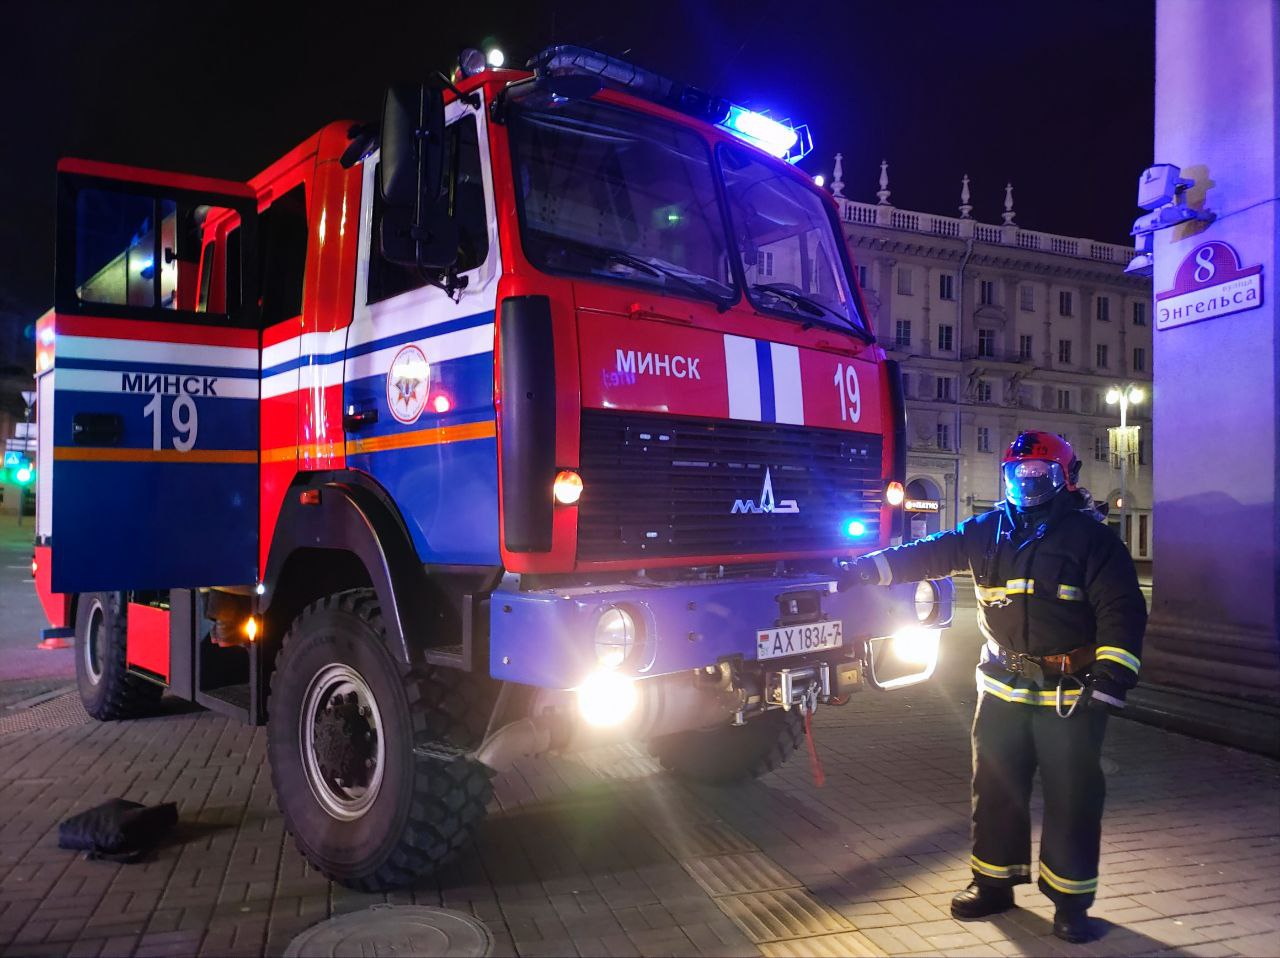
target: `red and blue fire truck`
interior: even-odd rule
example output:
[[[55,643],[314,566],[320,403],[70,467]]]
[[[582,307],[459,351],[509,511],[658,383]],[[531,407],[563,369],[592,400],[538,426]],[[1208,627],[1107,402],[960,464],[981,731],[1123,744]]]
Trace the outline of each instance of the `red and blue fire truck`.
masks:
[[[524,72],[471,65],[450,78],[388,90],[381,124],[330,124],[245,184],[68,158],[58,163],[55,307],[37,327],[39,486],[34,578],[54,633],[73,637],[84,706],[99,720],[145,716],[164,692],[266,728],[280,811],[306,857],[329,877],[362,889],[399,885],[442,864],[467,841],[492,796],[492,776],[517,758],[623,738],[644,741],[670,773],[705,782],[734,782],[775,768],[801,741],[807,714],[866,685],[888,689],[929,678],[952,606],[950,581],[837,592],[840,562],[901,538],[906,425],[897,369],[875,343],[831,199],[795,166],[806,131],[599,53],[562,45],[542,52]]]

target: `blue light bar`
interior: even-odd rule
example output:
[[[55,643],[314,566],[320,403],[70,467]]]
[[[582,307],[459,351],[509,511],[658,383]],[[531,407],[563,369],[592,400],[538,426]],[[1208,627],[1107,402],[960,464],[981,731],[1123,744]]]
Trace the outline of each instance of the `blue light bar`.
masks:
[[[573,45],[557,45],[545,49],[528,62],[538,77],[573,75],[598,77],[601,82],[722,127],[742,139],[789,163],[796,163],[812,150],[812,140],[807,126],[796,126],[741,107],[694,87],[683,84],[611,56]]]
[[[853,519],[847,522],[844,527],[845,534],[852,538],[859,538],[866,534],[867,530],[866,526],[861,520]]]

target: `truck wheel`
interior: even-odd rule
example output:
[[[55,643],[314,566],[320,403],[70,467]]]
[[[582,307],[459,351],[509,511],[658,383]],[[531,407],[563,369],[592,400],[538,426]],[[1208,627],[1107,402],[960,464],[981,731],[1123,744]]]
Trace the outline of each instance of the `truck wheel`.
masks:
[[[775,709],[750,719],[745,726],[736,727],[727,725],[708,730],[692,730],[662,737],[651,742],[649,748],[665,769],[681,779],[706,784],[727,784],[756,778],[780,767],[803,740],[804,730],[803,717],[797,708],[786,711]]]
[[[104,721],[138,718],[152,713],[163,694],[163,687],[126,671],[127,634],[124,596],[120,593],[85,593],[79,597],[76,611],[75,656],[78,688],[84,708],[93,718]]]
[[[405,885],[445,864],[470,839],[492,796],[491,772],[483,765],[461,757],[451,761],[414,757],[413,746],[416,741],[448,741],[458,746],[469,745],[457,717],[464,713],[465,674],[454,684],[436,670],[405,672],[386,649],[379,602],[370,588],[343,592],[314,603],[297,616],[283,642],[272,680],[268,711],[268,752],[276,795],[286,826],[309,863],[331,879],[358,890],[377,891]]]

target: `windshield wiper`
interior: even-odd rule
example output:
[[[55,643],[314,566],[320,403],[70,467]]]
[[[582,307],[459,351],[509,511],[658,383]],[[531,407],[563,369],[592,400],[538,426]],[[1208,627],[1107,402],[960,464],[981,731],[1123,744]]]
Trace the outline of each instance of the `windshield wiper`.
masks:
[[[728,309],[727,300],[732,291],[727,288],[720,296],[702,284],[659,262],[622,250],[604,247],[554,234],[543,234],[547,241],[585,252],[606,263],[612,262],[645,272],[664,280],[672,280],[703,298],[710,297],[722,313]],[[708,284],[717,282],[708,278]]]
[[[803,311],[811,315],[820,317],[829,314],[847,323],[847,318],[835,310],[818,300],[808,296],[784,284],[753,284],[751,289],[765,292],[786,300],[799,310]]]

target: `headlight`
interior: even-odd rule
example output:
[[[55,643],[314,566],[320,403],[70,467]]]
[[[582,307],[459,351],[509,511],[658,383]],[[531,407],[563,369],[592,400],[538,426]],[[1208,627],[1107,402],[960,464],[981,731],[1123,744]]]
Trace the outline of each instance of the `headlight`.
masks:
[[[914,627],[907,627],[896,632],[891,638],[891,648],[894,655],[903,662],[927,667],[927,674],[931,674],[937,662],[941,631]]]
[[[595,651],[598,666],[603,669],[611,669],[616,668],[629,658],[639,639],[638,626],[632,614],[624,608],[614,607],[605,611],[597,621],[595,631]]]
[[[921,623],[930,621],[935,615],[938,604],[938,591],[935,585],[929,581],[922,581],[917,584],[914,601],[917,618]]]
[[[590,674],[577,689],[579,710],[583,720],[594,727],[608,727],[620,724],[632,713],[639,699],[635,681],[628,677],[611,671],[599,671]]]

